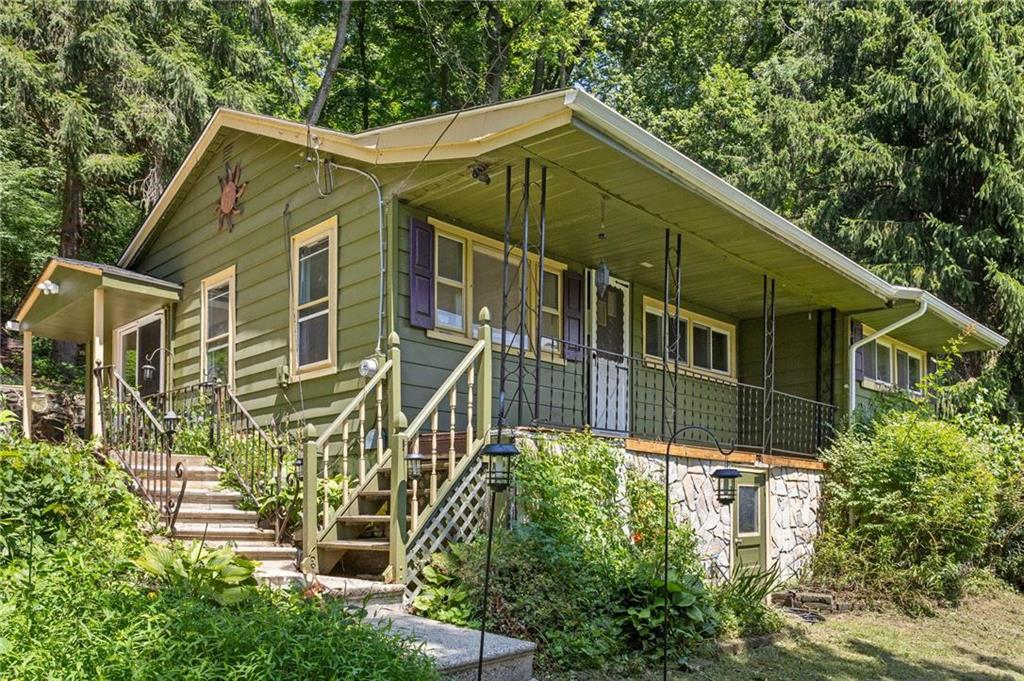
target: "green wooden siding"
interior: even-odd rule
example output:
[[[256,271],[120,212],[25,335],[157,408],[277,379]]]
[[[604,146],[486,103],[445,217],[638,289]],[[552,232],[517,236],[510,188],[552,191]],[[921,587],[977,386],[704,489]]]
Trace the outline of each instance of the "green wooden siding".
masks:
[[[322,199],[313,184],[311,165],[295,170],[302,148],[245,133],[232,133],[214,150],[209,151],[205,165],[197,169],[195,181],[137,262],[137,270],[183,284],[182,300],[175,308],[172,321],[173,385],[180,386],[199,381],[201,286],[202,279],[235,265],[235,392],[259,421],[266,423],[272,418],[292,414],[323,428],[347,397],[363,384],[356,371],[359,361],[374,351],[377,333],[379,261],[376,194],[367,180],[337,182],[334,191]],[[277,381],[278,369],[288,365],[288,289],[290,237],[334,215],[338,216],[337,373],[292,383],[282,390]],[[242,163],[242,179],[249,184],[233,231],[218,232],[215,208],[219,195],[218,175],[223,175],[224,163]],[[287,229],[283,213],[287,202],[290,210]]]

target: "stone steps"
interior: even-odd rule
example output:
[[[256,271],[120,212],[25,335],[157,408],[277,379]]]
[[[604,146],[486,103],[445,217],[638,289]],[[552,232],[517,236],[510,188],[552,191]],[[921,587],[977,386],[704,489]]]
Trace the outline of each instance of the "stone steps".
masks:
[[[254,511],[248,511],[240,509],[230,504],[183,503],[179,510],[177,518],[178,524],[187,523],[217,523],[224,526],[229,520],[232,525],[236,523],[255,526],[258,521],[258,514]]]
[[[234,541],[241,543],[256,541],[273,541],[274,535],[272,530],[260,528],[250,523],[231,524],[226,522],[184,522],[178,521],[174,528],[174,537],[182,539],[200,539]]]

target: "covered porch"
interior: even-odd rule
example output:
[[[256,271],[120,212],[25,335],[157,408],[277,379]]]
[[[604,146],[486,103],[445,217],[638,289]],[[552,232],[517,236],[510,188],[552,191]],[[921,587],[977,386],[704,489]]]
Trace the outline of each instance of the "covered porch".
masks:
[[[128,359],[132,364],[132,382],[145,389],[141,367],[145,359],[157,369],[152,380],[160,382],[167,373],[168,348],[167,308],[180,300],[181,285],[112,266],[54,256],[49,260],[8,326],[9,330],[21,332],[23,341],[23,407],[22,420],[25,437],[31,437],[31,396],[33,369],[32,338],[39,337],[84,344],[86,349],[87,432],[91,437],[101,433],[100,412],[101,379],[95,369]],[[123,352],[116,352],[114,342],[126,344]]]

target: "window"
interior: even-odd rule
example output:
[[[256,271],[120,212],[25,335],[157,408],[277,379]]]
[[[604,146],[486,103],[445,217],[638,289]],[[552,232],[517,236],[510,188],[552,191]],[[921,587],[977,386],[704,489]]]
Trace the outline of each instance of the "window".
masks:
[[[464,333],[466,327],[465,322],[465,246],[464,241],[438,234],[436,253],[437,260],[436,295],[436,322],[438,326]]]
[[[924,352],[889,338],[884,337],[863,345],[862,352],[865,378],[869,387],[877,386],[883,388],[895,387],[907,391],[918,392],[918,386],[926,370],[926,356]],[[863,332],[866,336],[874,332],[864,326]]]
[[[664,315],[662,311],[645,306],[644,327],[644,342],[645,354],[653,359],[662,359],[665,355],[663,348],[664,338],[663,327]],[[669,350],[668,356],[670,361],[678,360],[681,364],[686,364],[688,360],[688,322],[686,318],[681,316],[678,319],[678,324],[673,324],[675,317],[674,313],[670,313],[668,338]]]
[[[479,336],[478,313],[484,306],[489,309],[492,322],[492,340],[499,344],[502,340],[501,317],[502,309],[503,243],[435,220],[430,220],[435,229],[435,331],[429,332],[449,338],[453,335],[474,339]],[[542,336],[540,343],[541,353],[553,355],[561,351],[562,329],[562,273],[566,266],[546,258],[543,276],[543,292],[539,275],[539,259],[531,254],[528,258],[527,294],[531,309],[536,310],[535,302],[541,293]],[[537,322],[535,313],[526,320],[525,338],[520,337],[520,318],[517,311],[510,313],[504,333],[507,346],[536,352]],[[507,286],[509,290],[508,303],[512,308],[518,307],[522,293],[521,254],[517,248],[510,254]]]
[[[668,337],[670,362],[675,360],[672,354],[673,347],[677,350],[679,363],[698,369],[718,373],[732,375],[733,369],[731,357],[734,326],[684,310],[679,310],[677,328],[673,328],[672,320],[676,317],[674,306],[669,305],[669,330]],[[663,347],[664,339],[664,304],[655,298],[644,297],[644,318],[643,329],[645,358],[659,362],[665,355]]]
[[[760,530],[760,496],[758,486],[742,485],[738,487],[737,518],[737,528],[739,534],[758,534]]]
[[[202,281],[202,353],[201,360],[202,380],[216,381],[232,385],[234,376],[233,365],[234,291],[235,267],[233,266]]]
[[[290,350],[293,376],[323,375],[335,371],[337,270],[337,218],[332,218],[292,237],[292,287],[291,316],[292,324]]]

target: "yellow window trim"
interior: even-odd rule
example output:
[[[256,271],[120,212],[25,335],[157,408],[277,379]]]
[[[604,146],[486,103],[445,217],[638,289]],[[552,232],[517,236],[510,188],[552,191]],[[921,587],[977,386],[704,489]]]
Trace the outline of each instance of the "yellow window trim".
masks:
[[[476,342],[472,330],[479,313],[474,307],[474,280],[473,253],[479,252],[498,259],[503,258],[504,244],[500,241],[456,226],[435,218],[428,218],[428,222],[434,227],[435,236],[434,253],[435,283],[435,329],[427,330],[427,337],[470,345]],[[437,283],[461,288],[463,296],[463,326],[462,330],[437,322]],[[463,246],[463,283],[459,283],[439,276],[439,249],[437,240],[442,237],[460,242]],[[563,273],[568,269],[567,264],[545,257],[544,271],[556,275],[558,279],[557,309],[542,305],[542,311],[557,315],[558,337],[560,341],[564,322],[562,304]],[[536,300],[539,284],[538,277],[539,255],[527,252],[528,271],[527,294],[529,300]],[[555,363],[565,362],[560,353],[542,350],[540,358]],[[527,322],[527,332],[530,338],[536,338],[536,315],[529,315]],[[510,253],[510,262],[521,263],[522,250],[518,248],[513,248]],[[500,325],[501,310],[490,310],[493,327]],[[535,357],[534,350],[527,350],[526,357]],[[515,354],[519,353],[519,348],[510,347],[509,352]]]
[[[229,387],[234,388],[235,369],[234,365],[235,361],[235,279],[236,271],[235,264],[201,280],[200,292],[201,296],[201,320],[200,375],[201,382],[206,380],[208,370],[207,347],[211,340],[208,336],[208,321],[209,317],[207,292],[212,288],[228,282],[228,311],[229,315],[227,336],[228,358],[228,378],[227,383]],[[220,340],[220,336],[212,340]]]
[[[291,286],[289,306],[289,360],[291,381],[327,375],[337,372],[337,291],[338,263],[337,242],[338,220],[337,216],[333,216],[291,237]],[[298,362],[297,331],[300,307],[298,303],[299,285],[299,269],[298,254],[301,247],[309,243],[320,240],[326,234],[328,238],[328,293],[327,297],[328,329],[328,358],[318,362],[300,366]],[[306,303],[303,307],[321,303],[323,299],[319,299],[315,302]]]
[[[877,392],[905,391],[919,396],[921,391],[911,388],[905,389],[898,386],[896,352],[900,350],[905,352],[911,357],[918,359],[920,363],[922,380],[928,373],[928,353],[918,348],[888,336],[882,336],[874,342],[887,348],[890,356],[890,371],[891,381],[887,382],[865,377],[860,382],[864,388]],[[865,337],[872,335],[876,330],[862,323],[862,330]]]
[[[735,325],[712,318],[681,307],[678,310],[679,319],[687,321],[686,356],[687,360],[679,362],[680,370],[719,378],[736,379],[738,360],[737,354],[738,342]],[[727,372],[692,365],[693,351],[693,329],[696,324],[727,335],[729,352],[728,362],[729,368]],[[663,360],[661,356],[647,354],[647,325],[646,312],[652,312],[663,316],[666,304],[662,301],[644,294],[643,301],[643,318],[641,326],[643,355],[645,362],[653,366],[660,367]],[[675,316],[677,308],[674,304],[668,303],[668,314]]]

